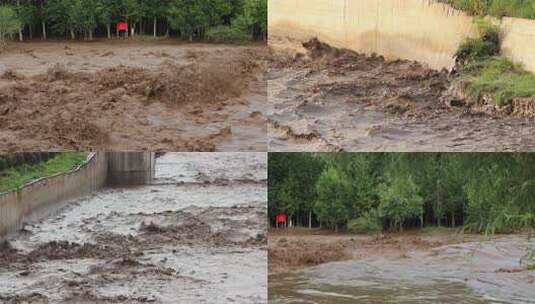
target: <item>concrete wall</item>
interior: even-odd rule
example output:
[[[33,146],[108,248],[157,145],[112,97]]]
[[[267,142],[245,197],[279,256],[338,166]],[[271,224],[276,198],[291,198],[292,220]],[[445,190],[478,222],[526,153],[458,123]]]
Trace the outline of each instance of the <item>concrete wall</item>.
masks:
[[[87,161],[78,168],[68,173],[64,173],[38,180],[28,184],[15,191],[0,194],[0,240],[9,233],[18,230],[25,221],[45,216],[66,201],[92,193],[107,185],[138,185],[150,183],[154,175],[155,163],[154,153],[145,152],[119,153],[111,153],[99,152],[90,154]]]
[[[107,154],[108,160],[108,184],[112,186],[133,185],[150,184],[154,175],[155,165],[155,160],[154,153],[142,152],[111,152]]]
[[[51,211],[60,202],[70,199],[88,194],[99,189],[105,185],[107,176],[107,158],[105,153],[93,153],[89,155],[87,162],[71,172],[59,174],[54,176],[40,179],[26,185],[15,191],[0,194],[0,240],[10,232],[20,229],[23,222],[33,218],[39,217]]]
[[[444,4],[431,0],[269,0],[269,22],[270,44],[276,47],[284,46],[284,42],[294,40],[301,42],[315,37],[338,48],[346,48],[367,54],[377,53],[389,59],[408,59],[426,63],[431,67],[437,69],[454,67],[453,55],[465,38],[478,34],[471,17]],[[503,49],[505,55],[518,62],[523,63],[528,70],[535,71],[535,21],[510,18],[505,18],[500,22],[505,34]]]
[[[522,19],[518,18],[503,18],[501,21],[501,27],[504,37],[502,44],[502,53],[515,62],[522,63],[527,70],[535,72],[535,20]]]

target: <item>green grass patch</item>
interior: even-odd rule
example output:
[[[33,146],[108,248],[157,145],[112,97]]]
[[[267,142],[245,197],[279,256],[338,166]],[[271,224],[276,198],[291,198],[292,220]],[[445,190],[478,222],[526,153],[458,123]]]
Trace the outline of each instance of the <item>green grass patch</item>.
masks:
[[[531,19],[535,19],[535,0],[439,0],[439,2],[447,3],[456,8],[464,11],[471,15],[484,16],[492,16],[500,18],[503,17],[514,17]]]
[[[467,94],[478,101],[483,94],[491,94],[495,103],[500,106],[507,105],[513,98],[522,97],[530,98],[535,96],[535,74],[523,70],[521,66],[514,63],[507,59],[498,57],[491,57],[478,61],[474,61],[466,65],[461,72],[459,80],[466,83]]]
[[[84,162],[87,158],[87,153],[64,153],[44,162],[33,165],[22,165],[2,171],[0,171],[0,193],[14,190],[36,179],[53,175],[64,172],[68,172]]]

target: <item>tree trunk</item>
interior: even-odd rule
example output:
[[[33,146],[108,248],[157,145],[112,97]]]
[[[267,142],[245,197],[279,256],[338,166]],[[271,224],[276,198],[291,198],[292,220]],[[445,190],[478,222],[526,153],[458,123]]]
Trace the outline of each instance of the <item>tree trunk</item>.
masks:
[[[21,25],[19,28],[19,41],[23,41],[23,28]]]
[[[338,233],[338,224],[335,224],[335,232]]]
[[[170,26],[168,20],[166,23],[166,32],[165,36],[168,37],[169,37],[170,33]]]
[[[422,230],[424,227],[424,218],[423,213],[420,217],[420,226]]]
[[[92,41],[93,41],[93,30],[89,30],[89,40]]]
[[[312,216],[312,212],[310,209],[309,214],[309,218],[308,222],[309,226],[309,229],[312,229],[312,221],[311,223]]]
[[[111,39],[111,24],[109,23],[108,22],[106,26],[107,30],[107,35],[108,39]]]
[[[29,37],[31,41],[33,38],[33,29],[31,24],[27,27],[29,27]]]
[[[153,22],[153,28],[154,38],[158,37],[157,36],[157,19],[158,18],[154,17]]]
[[[42,22],[42,27],[43,39],[46,40],[47,38],[46,28],[46,24],[43,20]]]
[[[455,217],[455,213],[452,213],[452,228],[455,228],[456,224]]]
[[[74,31],[74,30],[71,26],[70,31],[71,40],[75,40],[76,39]]]

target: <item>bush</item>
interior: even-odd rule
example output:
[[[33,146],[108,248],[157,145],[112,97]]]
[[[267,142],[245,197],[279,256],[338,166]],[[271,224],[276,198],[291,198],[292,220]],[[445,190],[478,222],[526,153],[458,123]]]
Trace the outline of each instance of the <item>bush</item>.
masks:
[[[210,41],[218,43],[223,43],[227,42],[231,43],[242,42],[247,41],[252,39],[251,35],[250,35],[238,27],[220,25],[222,26],[217,26],[209,29],[206,34],[206,38]]]
[[[455,55],[456,60],[458,64],[463,64],[483,60],[500,54],[501,45],[500,32],[499,28],[480,19],[476,19],[475,22],[479,31],[479,38],[468,38],[459,48]]]
[[[376,233],[381,232],[383,227],[381,219],[378,213],[375,209],[370,212],[365,213],[362,217],[352,220],[348,224],[348,230],[353,233],[359,234],[372,233]]]

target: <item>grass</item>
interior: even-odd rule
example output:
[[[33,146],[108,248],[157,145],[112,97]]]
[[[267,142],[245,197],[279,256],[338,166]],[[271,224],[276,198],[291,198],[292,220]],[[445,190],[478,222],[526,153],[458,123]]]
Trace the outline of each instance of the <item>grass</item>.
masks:
[[[63,153],[45,162],[33,165],[23,165],[5,170],[0,172],[0,193],[14,190],[36,179],[53,175],[64,172],[68,172],[84,162],[87,157],[87,153]]]
[[[515,17],[520,18],[535,19],[535,0],[437,0],[440,2],[446,3],[458,9],[466,12],[471,15],[480,16],[492,16],[500,18],[503,17]]]
[[[505,58],[497,57],[491,57],[485,59],[468,63],[461,72],[460,81],[467,83],[467,93],[473,98],[478,100],[485,94],[489,94],[493,96],[492,98],[496,105],[502,106],[508,104],[513,98],[524,97],[528,98],[535,96],[535,74],[523,70],[521,66],[516,64]]]
[[[509,104],[515,98],[530,98],[535,96],[535,74],[525,71],[522,66],[514,63],[504,57],[500,57],[501,41],[499,28],[487,22],[480,18],[476,18],[475,21],[479,31],[479,38],[468,38],[459,48],[455,56],[457,64],[461,65],[459,81],[465,85],[466,92],[471,99],[479,103],[486,96],[491,96],[492,101],[495,105],[502,106]]]

